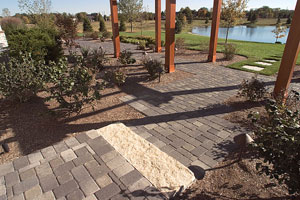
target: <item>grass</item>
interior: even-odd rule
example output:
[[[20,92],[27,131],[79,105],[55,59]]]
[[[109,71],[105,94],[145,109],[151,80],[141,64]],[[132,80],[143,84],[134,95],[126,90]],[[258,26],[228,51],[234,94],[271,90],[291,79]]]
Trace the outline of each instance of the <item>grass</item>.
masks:
[[[246,61],[238,62],[226,67],[247,71],[251,71],[252,70],[243,69],[242,66],[247,65],[252,65],[262,67],[265,69],[257,73],[265,75],[272,75],[278,72],[280,66],[280,62],[283,52],[285,45],[283,44],[276,44],[262,43],[252,42],[233,40],[228,41],[233,44],[237,47],[237,54],[244,56],[248,58]],[[209,44],[209,37],[196,35],[190,33],[192,28],[198,26],[204,26],[206,25],[204,20],[196,20],[190,25],[186,25],[183,30],[181,34],[177,34],[176,37],[184,38],[187,48],[195,50],[208,50]],[[155,37],[155,21],[146,21],[143,26],[143,35],[148,36]],[[140,24],[135,22],[134,27],[134,32],[121,32],[120,35],[127,36],[140,36],[141,34]],[[279,61],[274,63],[270,66],[264,66],[256,64],[255,62],[264,60],[265,59],[274,59]],[[257,22],[257,25],[272,25],[276,24],[277,19],[262,19]],[[219,39],[218,43],[219,43],[217,50],[219,52],[223,52],[225,39]],[[94,30],[97,30],[99,26],[98,23],[92,23]],[[165,39],[164,25],[162,28],[162,40],[166,40]],[[111,31],[111,27],[109,21],[106,24],[108,31]],[[300,57],[298,57],[297,64],[300,64]],[[127,23],[127,31],[129,31],[130,27]],[[82,27],[80,24],[78,27]]]

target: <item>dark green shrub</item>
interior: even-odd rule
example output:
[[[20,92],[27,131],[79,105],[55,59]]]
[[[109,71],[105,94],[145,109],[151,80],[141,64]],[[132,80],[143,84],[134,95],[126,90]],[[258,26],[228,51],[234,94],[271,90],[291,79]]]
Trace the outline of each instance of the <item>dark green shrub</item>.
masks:
[[[260,116],[259,113],[249,115],[255,127],[255,136],[253,148],[257,151],[259,157],[264,159],[263,163],[257,163],[257,168],[262,173],[264,173],[270,177],[279,180],[279,184],[284,183],[288,186],[290,194],[300,194],[300,127],[300,96],[298,92],[293,91],[292,96],[291,94],[285,104],[281,101],[269,100],[265,108],[267,115]]]
[[[107,30],[105,24],[105,22],[101,14],[99,17],[99,26],[100,24],[99,31],[102,32],[106,32]]]
[[[208,24],[209,23],[209,19],[207,18],[206,17],[205,24]]]
[[[127,28],[126,27],[125,20],[123,19],[121,19],[120,24],[119,31],[121,32],[125,32]]]
[[[241,84],[238,94],[240,96],[242,96],[246,98],[251,101],[257,101],[263,99],[266,93],[266,91],[265,84],[261,81],[256,78],[258,77],[251,77],[253,78],[249,81],[250,80],[243,80],[243,82]]]
[[[234,57],[236,53],[236,49],[235,45],[231,44],[226,44],[225,46],[224,55],[224,59],[230,61],[228,60],[232,60]]]
[[[86,32],[93,32],[93,28],[92,27],[89,19],[88,18],[84,18],[83,21],[83,31]]]
[[[182,22],[180,20],[176,20],[175,27],[175,32],[176,34],[180,34],[182,31]]]
[[[129,51],[127,51],[125,50],[121,52],[118,60],[121,64],[125,65],[129,64],[133,64],[137,61],[133,58],[132,57],[132,53]]]
[[[28,28],[14,30],[10,31],[7,37],[8,42],[11,56],[17,57],[23,53],[30,53],[33,59],[38,60],[45,60],[47,64],[49,61],[53,61],[57,62],[63,55],[62,47],[59,33],[54,29],[43,29],[38,27],[36,28],[26,29]]]
[[[144,67],[145,67],[149,74],[151,79],[155,79],[160,76],[160,74],[164,72],[162,63],[160,62],[162,61],[150,59],[145,59],[143,62]]]
[[[29,54],[21,54],[18,58],[10,57],[8,62],[2,63],[0,65],[0,94],[10,99],[17,100],[21,102],[25,102],[27,101],[37,94],[40,90],[44,89],[44,84],[47,77],[46,73],[49,68],[44,61],[38,60],[33,59]]]
[[[119,69],[115,69],[115,70],[106,71],[105,74],[105,79],[109,82],[113,83],[119,86],[121,86],[125,84],[127,76],[126,75],[126,74]]]

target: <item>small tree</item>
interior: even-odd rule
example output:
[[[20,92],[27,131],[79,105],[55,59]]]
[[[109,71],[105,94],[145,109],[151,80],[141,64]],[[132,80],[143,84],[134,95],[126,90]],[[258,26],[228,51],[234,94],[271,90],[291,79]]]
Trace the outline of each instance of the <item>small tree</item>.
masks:
[[[120,22],[120,24],[119,31],[124,32],[126,31],[126,27],[125,20],[122,18]]]
[[[64,39],[66,42],[67,46],[75,44],[74,43],[74,41],[77,35],[77,25],[78,25],[77,21],[74,21],[72,16],[58,14],[56,17],[56,19],[55,23],[58,28],[62,39]]]
[[[105,24],[105,22],[101,14],[99,17],[99,26],[100,24],[99,30],[100,32],[104,32],[107,31]]]
[[[245,10],[247,6],[248,0],[227,0],[222,3],[222,17],[224,20],[226,24],[227,29],[226,38],[225,44],[227,44],[229,31],[230,27],[234,26],[239,20],[245,16]]]
[[[276,43],[279,41],[277,40],[286,36],[287,27],[286,26],[282,26],[282,24],[278,24],[274,30],[272,31],[274,34],[275,39],[276,37],[276,42],[274,43]]]
[[[257,22],[258,16],[257,12],[256,14],[255,12],[251,17],[251,23],[253,23],[253,24]]]
[[[88,18],[84,18],[83,21],[83,31],[86,32],[92,32],[93,30],[92,26],[91,25],[90,20]]]
[[[119,3],[119,9],[120,11],[126,18],[130,23],[131,25],[131,32],[133,32],[133,22],[136,21],[137,18],[141,12],[143,7],[143,0],[120,0]]]
[[[175,25],[175,33],[177,34],[181,33],[182,29],[182,22],[181,21],[177,19]]]

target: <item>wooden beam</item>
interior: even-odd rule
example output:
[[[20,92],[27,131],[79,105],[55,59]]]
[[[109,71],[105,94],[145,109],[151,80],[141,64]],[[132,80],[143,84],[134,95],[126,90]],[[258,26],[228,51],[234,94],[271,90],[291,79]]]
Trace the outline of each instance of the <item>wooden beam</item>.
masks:
[[[165,66],[166,70],[170,73],[175,71],[175,63],[174,65],[175,59],[175,30],[176,10],[176,0],[166,0],[166,44],[165,49],[166,47],[165,58]]]
[[[155,24],[156,40],[156,52],[161,52],[161,0],[155,0]]]
[[[119,57],[120,53],[120,43],[118,19],[118,13],[117,0],[110,0],[111,14],[112,27],[113,37],[114,51],[114,55],[117,59]]]
[[[275,96],[282,95],[287,95],[289,86],[291,81],[296,63],[300,48],[300,0],[298,0],[290,29],[288,37],[285,48],[276,82],[275,86],[274,93]]]
[[[213,13],[211,31],[210,43],[208,61],[211,62],[216,62],[216,52],[217,48],[218,36],[220,20],[221,12],[222,0],[214,0]]]

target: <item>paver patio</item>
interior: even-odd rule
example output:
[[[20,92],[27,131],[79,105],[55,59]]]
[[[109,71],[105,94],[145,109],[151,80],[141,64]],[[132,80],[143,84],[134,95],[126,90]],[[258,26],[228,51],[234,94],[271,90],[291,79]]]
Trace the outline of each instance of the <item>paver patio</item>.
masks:
[[[250,79],[254,74],[205,63],[200,63],[176,59],[176,68],[195,74],[190,78],[174,82],[164,86],[160,86],[153,89],[138,85],[143,92],[128,91],[124,90],[129,95],[122,98],[122,101],[127,103],[134,108],[146,115],[146,118],[121,122],[128,126],[136,133],[155,145],[160,149],[186,166],[196,165],[204,169],[213,168],[221,161],[228,152],[236,146],[232,142],[234,136],[246,131],[237,125],[223,119],[224,115],[233,112],[232,108],[223,104],[225,100],[236,94],[240,83],[244,79]],[[24,157],[19,158],[13,161],[0,166],[0,199],[101,199],[160,199],[164,198],[149,182],[146,178],[116,152],[113,147],[101,137],[96,137],[92,130]],[[259,76],[272,88],[276,77],[266,77]],[[135,45],[123,44],[123,48],[135,49]],[[112,51],[112,43],[105,43],[108,52]],[[300,89],[299,83],[293,83],[291,88]],[[135,51],[137,57],[141,56],[141,51]],[[161,58],[162,54],[153,54],[153,56]]]

